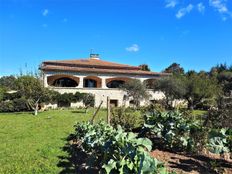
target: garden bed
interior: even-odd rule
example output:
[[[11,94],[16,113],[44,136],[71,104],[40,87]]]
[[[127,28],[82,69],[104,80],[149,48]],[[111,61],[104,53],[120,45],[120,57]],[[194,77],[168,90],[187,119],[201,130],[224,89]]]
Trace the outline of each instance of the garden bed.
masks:
[[[165,166],[171,171],[175,171],[176,173],[189,174],[215,174],[219,173],[230,174],[232,173],[232,160],[226,160],[219,156],[221,155],[208,154],[196,155],[189,155],[182,153],[177,153],[160,150],[157,149],[151,152],[151,156],[165,163]]]

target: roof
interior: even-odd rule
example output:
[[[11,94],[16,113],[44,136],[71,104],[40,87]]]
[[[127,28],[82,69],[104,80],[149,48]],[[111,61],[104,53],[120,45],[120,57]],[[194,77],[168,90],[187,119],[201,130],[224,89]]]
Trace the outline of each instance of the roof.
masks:
[[[68,60],[64,60],[48,61],[44,61],[43,64],[50,65],[54,65],[71,66],[86,67],[105,68],[123,68],[137,70],[141,69],[137,66],[131,66],[129,65],[116,63],[104,61],[99,59],[91,58],[86,58],[86,59]]]
[[[104,61],[99,59],[89,58],[85,59],[69,60],[49,61],[44,61],[41,66],[40,69],[44,71],[57,71],[55,72],[63,71],[78,72],[99,73],[119,74],[136,75],[161,76],[159,75],[170,75],[167,73],[162,73],[147,71],[142,71],[140,67],[138,66],[133,66],[122,64]]]

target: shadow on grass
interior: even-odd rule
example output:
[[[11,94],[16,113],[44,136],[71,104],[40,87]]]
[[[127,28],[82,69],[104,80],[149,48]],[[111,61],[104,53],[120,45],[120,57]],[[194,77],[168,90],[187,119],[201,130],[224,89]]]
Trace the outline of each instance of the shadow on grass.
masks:
[[[62,149],[63,151],[67,153],[67,155],[62,156],[58,156],[59,160],[59,163],[56,165],[60,168],[62,168],[62,172],[61,170],[60,174],[95,174],[99,172],[99,167],[97,167],[97,161],[95,157],[94,159],[94,156],[87,153],[82,150],[77,142],[73,141],[73,134],[69,135],[67,139],[67,143],[65,145]]]

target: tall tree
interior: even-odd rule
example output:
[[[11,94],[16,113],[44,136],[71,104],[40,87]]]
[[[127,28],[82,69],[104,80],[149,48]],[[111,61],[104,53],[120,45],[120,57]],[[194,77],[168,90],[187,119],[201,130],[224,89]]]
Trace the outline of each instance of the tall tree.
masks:
[[[185,80],[184,78],[185,92],[183,98],[187,100],[188,102],[188,107],[189,109],[193,109],[199,104],[203,102],[208,99],[215,100],[220,93],[220,88],[215,80],[210,78],[207,74],[201,73],[199,73],[199,74],[193,71],[186,73]]]
[[[139,107],[140,101],[144,99],[148,99],[149,97],[149,93],[148,93],[146,88],[144,84],[139,80],[137,79],[132,79],[134,80],[130,80],[125,83],[121,86],[121,89],[125,91],[127,93],[127,97],[130,98],[130,97],[132,98],[134,102],[136,107]]]
[[[22,76],[18,77],[15,83],[15,88],[22,97],[26,99],[29,105],[34,109],[35,113],[35,115],[37,115],[39,103],[41,102],[48,101],[52,99],[50,93],[50,91],[46,88],[44,88],[40,80],[32,76],[26,75],[27,76]]]
[[[184,74],[184,68],[181,67],[180,64],[174,63],[172,64],[163,71],[163,72],[167,73],[180,74]]]
[[[142,69],[140,70],[146,71],[150,71],[150,69],[148,65],[146,64],[142,64],[138,66]]]
[[[157,81],[156,86],[154,86],[155,91],[159,90],[163,92],[165,96],[166,104],[168,108],[172,108],[172,104],[174,100],[182,98],[185,92],[185,87],[183,83],[183,80],[179,77],[175,76],[172,76],[168,77],[162,78]]]
[[[0,78],[0,87],[3,87],[8,90],[12,90],[15,89],[15,83],[16,79],[15,76],[11,75],[9,76],[4,76]]]

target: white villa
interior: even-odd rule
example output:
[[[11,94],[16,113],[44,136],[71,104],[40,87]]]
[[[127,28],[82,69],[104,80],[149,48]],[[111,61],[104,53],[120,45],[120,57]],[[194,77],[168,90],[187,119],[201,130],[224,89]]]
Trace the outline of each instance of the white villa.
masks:
[[[162,93],[158,92],[154,92],[150,87],[153,81],[162,76],[166,76],[170,74],[147,71],[142,71],[140,66],[133,66],[109,62],[101,60],[100,59],[98,54],[90,54],[90,58],[73,60],[69,60],[47,61],[42,62],[40,69],[42,71],[42,75],[44,86],[61,93],[74,93],[78,92],[91,93],[95,96],[95,106],[98,106],[103,100],[102,107],[106,107],[107,103],[107,97],[111,98],[110,99],[110,104],[116,106],[123,106],[121,105],[130,106],[134,102],[129,99],[125,99],[126,93],[118,88],[120,85],[131,79],[138,79],[142,82],[147,84],[146,85],[150,94],[150,99],[146,101],[141,101],[139,105],[143,106],[156,99],[160,99],[164,97]],[[70,106],[75,107],[81,106],[81,103],[71,103]]]

